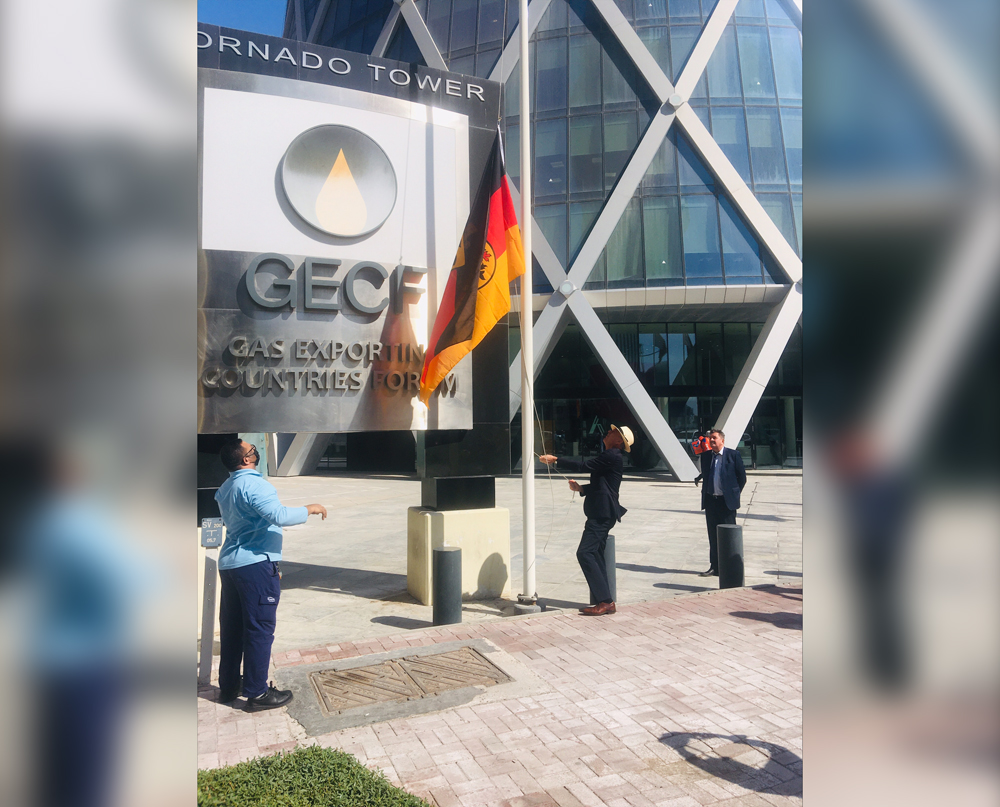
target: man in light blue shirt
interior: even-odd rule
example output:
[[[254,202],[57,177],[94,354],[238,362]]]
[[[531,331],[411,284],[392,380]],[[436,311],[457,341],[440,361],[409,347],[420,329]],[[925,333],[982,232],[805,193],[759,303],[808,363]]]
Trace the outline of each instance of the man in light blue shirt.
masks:
[[[234,701],[242,693],[247,699],[247,709],[251,711],[281,707],[292,699],[291,691],[280,691],[266,683],[280,594],[280,575],[278,564],[282,556],[282,527],[304,523],[309,515],[328,516],[325,507],[317,503],[291,509],[282,505],[274,487],[256,470],[260,457],[255,447],[245,441],[234,441],[223,446],[219,456],[231,475],[215,495],[227,533],[219,558],[221,585],[220,622],[220,703]]]

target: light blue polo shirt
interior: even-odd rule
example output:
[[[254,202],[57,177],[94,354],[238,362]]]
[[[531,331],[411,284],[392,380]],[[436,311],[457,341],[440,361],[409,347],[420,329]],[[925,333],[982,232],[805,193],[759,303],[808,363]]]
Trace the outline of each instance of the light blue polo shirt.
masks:
[[[267,560],[276,561],[281,560],[282,538],[282,527],[305,523],[309,514],[305,506],[293,508],[283,506],[274,487],[256,469],[241,469],[232,473],[215,495],[228,534],[221,550],[218,565],[219,569],[233,569]]]

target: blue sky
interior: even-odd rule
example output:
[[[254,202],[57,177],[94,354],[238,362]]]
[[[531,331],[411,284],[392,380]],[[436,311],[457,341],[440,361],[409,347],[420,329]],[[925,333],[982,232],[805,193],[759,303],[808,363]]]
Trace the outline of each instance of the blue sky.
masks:
[[[204,23],[218,25],[260,33],[281,36],[287,4],[286,0],[198,0],[198,20]]]

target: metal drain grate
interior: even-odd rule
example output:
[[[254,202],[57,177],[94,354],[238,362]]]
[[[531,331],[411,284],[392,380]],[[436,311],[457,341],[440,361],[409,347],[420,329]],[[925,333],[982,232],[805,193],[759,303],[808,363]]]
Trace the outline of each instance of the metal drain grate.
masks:
[[[511,681],[511,678],[474,648],[465,647],[460,649],[429,655],[406,657],[348,670],[329,670],[310,673],[309,677],[325,714],[329,716],[349,709],[376,704],[413,700],[475,685],[488,686]]]

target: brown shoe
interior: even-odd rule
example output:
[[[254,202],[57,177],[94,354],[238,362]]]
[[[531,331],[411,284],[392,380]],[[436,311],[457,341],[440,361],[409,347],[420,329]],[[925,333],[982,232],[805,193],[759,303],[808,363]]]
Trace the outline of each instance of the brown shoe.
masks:
[[[581,613],[585,615],[599,615],[612,614],[616,613],[616,607],[614,602],[608,603],[601,603],[581,609]]]

